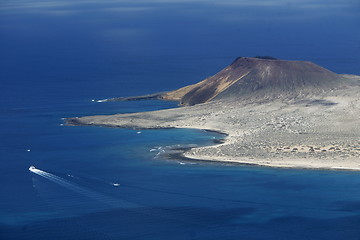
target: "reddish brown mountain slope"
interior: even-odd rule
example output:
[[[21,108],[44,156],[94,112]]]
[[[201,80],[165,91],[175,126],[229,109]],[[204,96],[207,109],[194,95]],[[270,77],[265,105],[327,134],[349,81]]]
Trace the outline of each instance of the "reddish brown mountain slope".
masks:
[[[289,61],[273,59],[252,58],[242,57],[236,59],[233,63],[216,74],[196,84],[184,87],[174,91],[168,92],[162,95],[163,99],[180,101],[184,105],[192,105],[207,102],[213,100],[233,98],[244,99],[255,99],[294,98],[328,90],[337,86],[343,80],[342,76],[328,70],[310,62],[300,61]]]

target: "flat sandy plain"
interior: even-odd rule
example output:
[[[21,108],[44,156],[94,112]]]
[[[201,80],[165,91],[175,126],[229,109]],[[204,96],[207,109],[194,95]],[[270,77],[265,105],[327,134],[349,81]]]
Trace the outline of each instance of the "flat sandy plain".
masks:
[[[276,99],[266,100],[252,99],[248,101],[222,100],[165,110],[139,113],[93,116],[67,119],[68,125],[93,125],[111,127],[145,129],[168,128],[192,128],[219,131],[227,134],[224,143],[212,146],[193,148],[185,152],[184,156],[191,159],[249,164],[274,167],[297,168],[326,169],[360,170],[360,76],[350,75],[342,75],[349,80],[349,84],[335,89],[312,95],[298,96],[292,99],[280,97]]]

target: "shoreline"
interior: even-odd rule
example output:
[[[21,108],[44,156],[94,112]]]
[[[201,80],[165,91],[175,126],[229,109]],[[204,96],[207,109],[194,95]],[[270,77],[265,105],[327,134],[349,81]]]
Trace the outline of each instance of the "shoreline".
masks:
[[[212,145],[197,147],[189,147],[172,149],[179,152],[165,154],[166,159],[173,160],[189,161],[190,162],[206,163],[228,165],[246,166],[274,168],[307,170],[340,171],[360,171],[360,167],[345,167],[337,166],[339,167],[324,166],[318,163],[316,163],[316,159],[307,159],[307,161],[302,161],[300,165],[294,164],[294,159],[288,159],[284,161],[283,159],[278,163],[271,162],[272,159],[257,159],[253,158],[233,159],[223,159],[220,157],[209,157],[197,155],[186,154],[190,151],[194,149],[205,148],[217,147],[219,145],[226,144],[226,138],[229,134],[221,132],[214,130],[202,129],[198,129],[201,130],[219,133],[225,135],[226,137],[221,139],[221,143],[216,143],[216,142]],[[314,162],[314,164],[309,164],[308,162],[309,160]]]
[[[302,160],[301,164],[294,164],[294,158],[290,159],[281,159],[281,161],[269,158],[267,159],[263,159],[251,157],[238,159],[233,159],[225,157],[200,155],[193,154],[189,153],[193,150],[212,148],[216,148],[222,145],[232,144],[226,139],[232,135],[223,131],[207,128],[191,127],[187,127],[187,129],[194,129],[209,132],[217,133],[225,136],[218,140],[214,140],[212,145],[209,145],[197,147],[184,147],[169,149],[176,152],[165,153],[164,158],[168,160],[172,160],[194,162],[200,163],[221,164],[225,164],[241,166],[266,167],[275,168],[313,170],[336,171],[360,171],[360,164],[358,168],[353,166],[345,167],[339,166],[335,167],[323,165],[317,162],[316,158],[304,160],[305,159],[297,159]],[[181,127],[173,127],[141,128],[133,128],[132,129],[143,130],[178,129],[186,129]],[[117,128],[124,128],[129,129],[129,127],[125,126],[102,125],[86,124],[79,124],[75,126],[95,126]],[[309,165],[309,161],[314,163]]]
[[[251,161],[248,159],[239,160],[241,159],[231,159],[227,160],[218,158],[211,158],[207,159],[204,157],[198,156],[197,158],[193,158],[187,155],[185,150],[182,154],[182,160],[201,162],[209,163],[230,164],[230,165],[249,166],[264,167],[275,168],[288,169],[319,170],[330,171],[328,170],[339,171],[360,171],[360,165],[358,168],[352,167],[343,167],[337,166],[339,167],[322,166],[321,164],[313,165],[301,165],[291,164],[293,158],[287,162],[282,162],[282,164],[268,163],[262,159],[251,159]]]
[[[219,157],[214,157],[210,158],[205,156],[199,156],[195,155],[191,156],[187,154],[190,150],[201,148],[207,148],[216,147],[219,145],[226,144],[226,137],[221,139],[220,138],[221,143],[216,143],[216,141],[212,141],[215,144],[197,147],[179,147],[169,148],[170,152],[164,153],[163,155],[163,159],[172,161],[173,160],[178,161],[195,162],[201,164],[203,163],[208,164],[217,164],[235,166],[263,167],[269,168],[288,169],[308,170],[327,171],[344,171],[355,172],[360,171],[360,164],[358,168],[352,167],[333,167],[329,166],[327,167],[320,164],[316,164],[312,165],[307,163],[307,164],[296,165],[291,163],[295,159],[290,159],[286,161],[281,160],[281,164],[274,163],[268,162],[272,159],[256,159],[252,158],[236,159],[222,159]],[[194,129],[201,130],[209,132],[214,132],[228,136],[229,134],[215,130],[204,129],[196,128],[191,128]],[[316,158],[312,160],[316,162]]]
[[[302,96],[301,100],[275,99],[271,101],[260,102],[256,100],[248,102],[236,101],[214,101],[195,105],[155,111],[123,114],[90,116],[66,119],[67,125],[79,125],[137,129],[156,129],[189,128],[215,132],[225,135],[222,142],[216,145],[192,148],[185,151],[182,157],[203,161],[243,164],[281,168],[315,169],[360,171],[360,77],[353,77],[358,83],[320,94]]]

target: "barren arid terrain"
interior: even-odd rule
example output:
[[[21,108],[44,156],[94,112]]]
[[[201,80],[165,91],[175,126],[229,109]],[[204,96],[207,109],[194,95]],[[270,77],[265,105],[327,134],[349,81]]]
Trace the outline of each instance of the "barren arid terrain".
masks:
[[[260,91],[253,95],[246,88],[246,94],[233,98],[235,89],[229,94],[222,94],[227,97],[219,98],[213,96],[207,101],[190,106],[158,111],[102,116],[92,116],[67,119],[68,125],[94,125],[112,127],[147,129],[162,128],[193,128],[213,130],[228,134],[223,144],[205,147],[194,148],[184,153],[187,158],[202,160],[224,161],[275,167],[337,169],[360,170],[360,76],[350,75],[338,75],[340,80],[332,79],[331,87],[322,87],[323,81],[313,83],[319,87],[311,91],[312,85],[298,86],[294,91],[281,83],[281,89],[276,89],[285,93],[274,95],[276,84],[270,83],[271,90],[259,86]],[[188,95],[187,99],[198,99]],[[291,92],[297,92],[292,97]],[[272,76],[275,82],[277,78]]]

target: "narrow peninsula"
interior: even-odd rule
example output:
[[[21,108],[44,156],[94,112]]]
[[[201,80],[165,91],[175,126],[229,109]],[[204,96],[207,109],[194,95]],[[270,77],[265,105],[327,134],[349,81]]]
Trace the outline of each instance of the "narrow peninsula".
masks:
[[[228,135],[223,144],[205,147],[193,148],[184,153],[184,157],[201,160],[231,162],[275,167],[360,170],[360,76],[342,74],[338,74],[310,62],[281,60],[270,57],[240,57],[216,74],[198,83],[172,91],[159,93],[136,97],[111,99],[119,100],[161,99],[178,101],[182,107],[158,111],[102,116],[90,116],[66,119],[69,125],[92,125],[112,127],[150,129],[161,128],[192,128],[213,130],[223,132]]]

